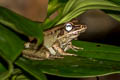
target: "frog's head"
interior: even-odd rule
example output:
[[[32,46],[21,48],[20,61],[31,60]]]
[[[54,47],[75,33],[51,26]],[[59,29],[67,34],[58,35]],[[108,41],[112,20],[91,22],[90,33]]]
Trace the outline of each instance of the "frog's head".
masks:
[[[85,30],[87,29],[87,26],[86,25],[82,25],[74,21],[66,23],[64,25],[64,35],[68,36],[70,38],[75,38],[79,36],[81,32],[82,33],[86,31]]]

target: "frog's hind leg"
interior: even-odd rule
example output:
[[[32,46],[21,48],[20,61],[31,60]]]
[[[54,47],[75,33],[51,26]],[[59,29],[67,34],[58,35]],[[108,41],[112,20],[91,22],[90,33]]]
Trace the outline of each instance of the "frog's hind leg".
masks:
[[[35,54],[36,50],[32,50],[26,49],[28,50],[24,50],[22,51],[23,57],[33,60],[45,60],[43,58]]]

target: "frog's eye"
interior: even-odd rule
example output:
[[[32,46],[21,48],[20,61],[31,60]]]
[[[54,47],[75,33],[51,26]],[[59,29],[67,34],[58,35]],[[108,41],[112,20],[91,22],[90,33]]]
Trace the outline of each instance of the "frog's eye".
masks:
[[[68,31],[71,31],[73,26],[71,25],[73,24],[68,23],[65,25],[65,29]]]

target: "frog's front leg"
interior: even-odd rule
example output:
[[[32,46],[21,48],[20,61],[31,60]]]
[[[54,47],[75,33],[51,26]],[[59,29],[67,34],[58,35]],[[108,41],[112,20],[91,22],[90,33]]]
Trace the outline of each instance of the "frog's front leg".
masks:
[[[56,54],[55,50],[51,47],[49,47],[48,50],[49,50],[51,55],[56,55]]]
[[[63,55],[76,56],[76,54],[73,54],[64,52],[64,51],[60,46],[60,44],[56,42],[53,46],[53,48],[59,53],[57,54]]]
[[[74,51],[82,50],[84,49],[73,45],[72,46],[72,42],[69,42],[67,46],[64,50],[65,51],[69,50],[67,49],[72,49]]]

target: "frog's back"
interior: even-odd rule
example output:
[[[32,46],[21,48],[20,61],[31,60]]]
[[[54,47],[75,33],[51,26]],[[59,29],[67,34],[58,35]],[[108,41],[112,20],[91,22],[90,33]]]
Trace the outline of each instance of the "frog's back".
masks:
[[[47,47],[47,48],[52,46],[55,41],[56,41],[61,29],[63,26],[58,26],[60,27],[56,27],[48,30],[44,32],[44,46]]]
[[[57,39],[57,35],[58,37],[59,32],[49,35],[45,35],[44,38],[44,46],[48,48],[49,46],[50,48]]]

